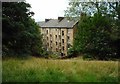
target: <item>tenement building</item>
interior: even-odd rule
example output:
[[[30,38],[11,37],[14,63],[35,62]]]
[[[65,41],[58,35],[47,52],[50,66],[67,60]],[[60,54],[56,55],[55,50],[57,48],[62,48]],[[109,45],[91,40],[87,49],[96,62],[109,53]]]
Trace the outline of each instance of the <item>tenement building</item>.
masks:
[[[62,17],[58,17],[58,19],[44,19],[46,20],[42,22],[38,22],[38,23],[41,28],[40,27],[41,31],[42,36],[43,34],[43,38],[42,41],[43,39],[43,44],[46,50],[54,53],[59,55],[60,56],[66,56],[68,55],[67,51],[68,53],[68,50],[73,44],[74,35],[77,27],[78,21],[74,21],[73,19],[73,21],[66,19],[68,18]]]

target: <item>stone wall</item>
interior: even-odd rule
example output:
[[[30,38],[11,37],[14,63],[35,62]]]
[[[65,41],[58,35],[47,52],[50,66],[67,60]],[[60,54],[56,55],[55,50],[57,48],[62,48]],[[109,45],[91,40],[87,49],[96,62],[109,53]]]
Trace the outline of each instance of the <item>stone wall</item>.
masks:
[[[43,36],[43,40],[44,48],[45,46],[46,50],[51,51],[54,53],[56,53],[61,56],[67,56],[67,52],[69,47],[71,46],[69,45],[73,45],[73,41],[74,35],[76,28],[76,26],[72,27],[74,28],[41,28],[41,32]]]

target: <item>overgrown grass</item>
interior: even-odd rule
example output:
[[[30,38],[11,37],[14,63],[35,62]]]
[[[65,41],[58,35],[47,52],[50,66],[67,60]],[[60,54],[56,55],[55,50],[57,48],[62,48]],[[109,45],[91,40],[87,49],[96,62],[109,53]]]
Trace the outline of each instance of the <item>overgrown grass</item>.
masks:
[[[4,59],[3,62],[3,82],[118,82],[118,76],[119,78],[118,71],[118,62],[116,61],[85,61],[78,59],[72,59],[58,60],[60,59],[54,60],[40,58],[30,57],[25,59],[16,58],[12,58]]]

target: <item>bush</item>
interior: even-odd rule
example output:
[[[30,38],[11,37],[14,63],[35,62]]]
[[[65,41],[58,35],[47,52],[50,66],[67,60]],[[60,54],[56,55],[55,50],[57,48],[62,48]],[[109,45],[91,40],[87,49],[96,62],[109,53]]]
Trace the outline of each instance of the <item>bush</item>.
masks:
[[[67,57],[69,58],[74,57],[78,55],[77,51],[72,47],[68,49],[68,56]]]

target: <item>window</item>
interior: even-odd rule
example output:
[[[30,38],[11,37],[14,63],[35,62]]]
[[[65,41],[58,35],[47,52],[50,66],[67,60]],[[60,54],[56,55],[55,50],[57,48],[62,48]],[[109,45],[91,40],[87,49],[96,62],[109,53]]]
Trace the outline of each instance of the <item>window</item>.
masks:
[[[56,37],[57,40],[57,35],[55,35]]]
[[[68,29],[68,33],[70,34],[71,30],[72,29]]]
[[[47,33],[48,35],[48,31],[47,29]]]
[[[62,39],[62,43],[64,43],[64,39]]]
[[[61,43],[58,44],[61,46]]]
[[[64,31],[62,31],[62,36],[64,36]]]
[[[52,44],[52,41],[51,42]]]
[[[61,36],[59,34],[59,39],[61,39]]]
[[[62,57],[64,53],[61,53],[61,55]]]
[[[49,43],[47,43],[47,46],[49,46]]]
[[[50,36],[51,37],[52,37],[51,33]]]
[[[64,51],[64,46],[62,47],[63,49]]]
[[[48,41],[48,36],[47,39]]]
[[[57,46],[57,41],[56,44]]]
[[[70,39],[69,35],[68,37],[67,35],[68,41]]]
[[[72,47],[70,46],[72,45],[68,43],[68,48]]]
[[[58,52],[58,49],[56,47],[56,52]]]
[[[52,50],[52,47],[51,48]]]

